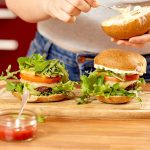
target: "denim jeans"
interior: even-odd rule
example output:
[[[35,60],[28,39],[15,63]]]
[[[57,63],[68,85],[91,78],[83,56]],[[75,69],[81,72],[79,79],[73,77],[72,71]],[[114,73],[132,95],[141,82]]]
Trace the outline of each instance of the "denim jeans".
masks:
[[[73,52],[63,49],[56,45],[52,42],[45,38],[41,35],[38,33],[37,32],[34,40],[33,40],[31,44],[27,56],[31,55],[34,53],[39,53],[46,56],[46,59],[58,59],[62,64],[63,62],[65,66],[68,71],[69,75],[69,79],[75,81],[80,81],[80,77],[81,75],[89,73],[89,72],[94,70],[94,67],[93,60],[96,55],[96,53],[85,52],[81,52],[77,53]]]
[[[147,62],[147,65],[146,74],[143,75],[144,79],[148,82],[150,82],[150,54],[145,54],[147,55],[142,55],[146,58]]]
[[[50,41],[41,35],[37,32],[35,38],[32,42],[29,49],[27,56],[28,54],[28,56],[34,53],[39,53],[46,56],[46,59],[57,59],[61,62],[64,63],[65,66],[68,71],[70,80],[76,81],[80,81],[80,76],[84,74],[88,74],[89,72],[94,70],[94,60],[93,62],[94,57],[98,54],[94,53],[86,52],[81,52],[77,53],[73,52],[63,49],[56,45],[51,41]],[[147,73],[142,77],[144,77],[146,81],[150,81],[150,54],[146,55],[144,55],[147,61]]]

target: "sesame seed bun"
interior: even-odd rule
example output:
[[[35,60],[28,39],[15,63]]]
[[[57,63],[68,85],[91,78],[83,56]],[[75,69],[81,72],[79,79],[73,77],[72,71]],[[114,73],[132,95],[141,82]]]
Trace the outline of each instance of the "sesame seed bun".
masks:
[[[146,65],[147,67],[146,59],[141,55],[132,51],[128,51],[119,49],[108,49],[103,51],[96,56],[94,60],[94,66],[99,65],[112,69],[116,69],[126,71],[135,71],[141,75],[143,75],[146,71]]]

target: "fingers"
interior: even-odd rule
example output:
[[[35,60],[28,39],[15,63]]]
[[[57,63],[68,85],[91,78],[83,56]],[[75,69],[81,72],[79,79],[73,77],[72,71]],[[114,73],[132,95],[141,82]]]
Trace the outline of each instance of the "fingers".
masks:
[[[76,18],[75,16],[72,16],[65,12],[64,10],[60,9],[60,7],[53,7],[49,10],[53,13],[51,13],[53,16],[53,18],[56,18],[64,22],[66,22],[70,23],[75,22]]]
[[[91,7],[95,8],[99,6],[100,6],[99,1],[97,0],[86,0],[86,1]]]
[[[140,48],[144,47],[144,44],[142,43],[132,43],[128,41],[122,40],[120,40],[116,43],[119,45],[123,45],[130,46],[138,48]]]
[[[132,43],[128,41],[124,40],[119,40],[112,38],[111,39],[112,42],[116,42],[117,45],[122,45],[129,46],[137,48],[143,48],[144,46],[144,44],[142,43]]]
[[[77,8],[72,5],[64,0],[62,0],[62,2],[61,9],[67,13],[68,14],[72,16],[76,16],[80,15],[81,11]]]
[[[67,1],[75,7],[82,11],[83,12],[88,12],[91,8],[90,4],[89,4],[84,0],[65,0]]]
[[[126,40],[118,40],[114,38],[111,38],[111,41],[116,43],[118,45],[122,45],[129,46],[137,48],[143,48],[145,43],[140,42],[142,41],[139,42],[139,40],[134,40],[136,39],[130,40],[132,39]],[[133,42],[133,40],[135,41],[137,42]],[[134,38],[135,38],[135,37],[134,36]]]
[[[79,11],[78,13],[78,10],[74,9],[75,11],[75,12],[71,10],[73,10],[69,3],[64,0],[61,1],[63,3],[60,3],[60,1],[54,1],[49,1],[49,2],[46,9],[46,13],[49,14],[50,14],[51,17],[56,18],[64,22],[70,23],[75,22],[76,18],[75,16],[78,15]],[[67,9],[64,9],[65,8]]]
[[[118,40],[112,37],[111,40],[111,42],[117,42]]]
[[[86,0],[64,0],[60,1],[62,2],[60,6],[62,11],[58,11],[61,12],[59,16],[59,19],[65,22],[74,22],[76,19],[77,18],[72,16],[76,16],[80,15],[81,11],[86,12],[88,12],[90,10],[91,6],[89,4],[91,4],[92,6],[93,0],[89,0],[85,1]],[[87,1],[89,2],[87,4]],[[56,17],[58,18],[57,15]],[[61,19],[60,17],[61,15]]]
[[[72,16],[68,14],[62,10],[58,10],[60,11],[56,14],[55,13],[56,18],[57,18],[62,21],[65,22],[71,23],[75,22],[76,18],[75,16]]]
[[[149,42],[150,42],[150,36],[149,31],[148,33],[140,36],[133,37],[128,40],[118,40],[114,38],[111,38],[112,43],[113,42],[116,42],[118,46],[119,45],[123,45],[135,47],[140,48],[144,47],[145,44]]]
[[[43,8],[47,15],[49,15],[54,18],[56,18],[65,22],[74,22],[76,20],[76,16],[80,15],[81,12],[88,12],[91,8],[92,7],[97,7],[98,5],[97,0],[47,0],[47,2],[44,6]]]
[[[150,42],[150,34],[143,34],[145,35],[133,37],[129,39],[129,42],[134,43],[138,43],[136,44],[140,43],[144,43],[142,44],[149,42]]]

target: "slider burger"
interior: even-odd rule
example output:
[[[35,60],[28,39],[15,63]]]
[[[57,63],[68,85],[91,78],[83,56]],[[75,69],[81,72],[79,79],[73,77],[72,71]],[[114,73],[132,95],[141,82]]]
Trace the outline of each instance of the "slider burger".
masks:
[[[137,6],[135,6],[133,10],[127,9],[125,8],[126,11],[123,11],[123,9],[120,10],[121,14],[107,19],[101,23],[101,26],[104,32],[108,35],[114,38],[119,40],[120,39],[128,39],[132,37],[142,35],[150,30],[150,7],[148,6],[143,7]],[[119,8],[116,9],[119,10]]]
[[[30,57],[22,57],[18,58],[19,67],[20,69],[20,82],[7,82],[7,89],[13,93],[13,95],[21,99],[23,94],[25,90],[29,92],[29,95],[28,102],[41,102],[60,101],[66,99],[67,97],[73,89],[74,85],[74,83],[70,81],[68,81],[68,73],[65,69],[64,65],[60,64],[61,63],[57,60],[45,60],[45,58],[39,54],[35,54]]]
[[[90,73],[88,77],[87,76],[83,76],[81,77],[82,83],[82,90],[83,96],[82,94],[81,100],[86,101],[85,99],[86,99],[90,96],[95,96],[96,94],[97,99],[105,103],[110,103],[115,104],[126,103],[130,101],[135,98],[140,100],[138,94],[138,92],[140,89],[141,84],[144,84],[144,79],[140,79],[139,76],[143,75],[146,71],[146,66],[147,64],[145,58],[139,54],[131,51],[127,51],[119,49],[109,49],[102,51],[100,54],[95,57],[94,62],[94,66],[96,69],[95,71]]]

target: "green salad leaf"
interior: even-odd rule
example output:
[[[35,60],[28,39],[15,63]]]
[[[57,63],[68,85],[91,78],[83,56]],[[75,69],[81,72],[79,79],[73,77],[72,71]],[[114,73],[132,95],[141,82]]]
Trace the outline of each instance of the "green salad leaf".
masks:
[[[116,78],[120,80],[121,81],[125,81],[125,75],[127,74],[117,74],[109,70],[105,71],[107,70],[101,69],[97,69],[98,70],[95,70],[101,74],[103,74],[107,76],[111,76]]]
[[[46,122],[47,117],[44,115],[37,115],[36,119],[38,123],[42,123]]]
[[[35,72],[35,75],[50,77],[62,76],[60,77],[62,77],[62,81],[64,82],[68,81],[68,77],[69,77],[67,70],[65,68],[64,64],[61,64],[58,60],[52,59],[54,60],[45,60],[45,57],[40,55],[41,54],[33,54],[32,56],[28,57],[22,57],[18,58],[19,67],[21,71],[27,70],[25,71],[31,71]]]
[[[52,93],[55,94],[61,93],[66,94],[74,89],[74,87],[76,83],[77,82],[69,81],[65,83],[58,83],[57,85],[52,88]]]
[[[6,88],[9,91],[14,92],[18,92],[22,94],[23,94],[23,90],[26,89],[30,92],[31,95],[40,96],[46,96],[54,94],[66,94],[66,95],[71,91],[74,89],[74,85],[77,83],[70,81],[69,81],[65,83],[59,83],[54,86],[51,91],[44,93],[42,93],[36,90],[36,88],[32,85],[28,83],[16,82],[11,81],[7,81]]]
[[[7,81],[6,88],[8,91],[16,92],[23,93],[24,84],[20,82],[17,82]]]
[[[23,90],[26,89],[30,91],[30,94],[35,95],[39,95],[40,93],[34,89],[34,87],[28,83],[17,82],[11,81],[7,81],[6,88],[8,91],[14,92],[18,92],[22,94],[23,94]]]
[[[10,64],[6,70],[6,74],[5,72],[2,72],[0,76],[0,80],[4,80],[13,79],[17,79],[17,77],[15,75],[20,71],[17,71],[11,72],[11,66]]]
[[[92,96],[103,96],[107,98],[109,98],[111,96],[120,96],[137,97],[135,98],[139,99],[136,93],[139,87],[143,82],[144,84],[144,79],[139,79],[137,82],[136,89],[134,90],[130,90],[128,91],[120,87],[119,83],[113,84],[114,85],[106,84],[104,78],[104,74],[98,74],[100,73],[96,70],[97,71],[92,72],[88,77],[84,75],[82,76],[81,77],[82,84],[81,85],[82,95],[79,101],[77,102],[78,104],[87,103],[89,102],[89,97]]]

